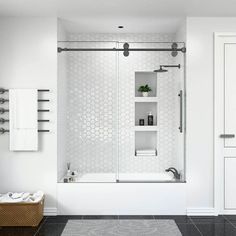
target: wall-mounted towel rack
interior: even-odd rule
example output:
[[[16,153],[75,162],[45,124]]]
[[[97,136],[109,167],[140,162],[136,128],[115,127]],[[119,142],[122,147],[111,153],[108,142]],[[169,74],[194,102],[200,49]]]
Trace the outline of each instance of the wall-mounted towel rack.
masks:
[[[3,134],[7,132],[10,132],[8,129],[0,128],[0,134]],[[50,132],[50,130],[38,130],[38,132]]]
[[[9,92],[9,89],[0,88],[0,94],[4,94],[5,92]],[[50,90],[48,89],[38,89],[38,92],[50,92]]]
[[[4,98],[0,98],[0,104],[3,104],[9,102],[9,99]],[[9,109],[1,108],[0,106],[0,114],[3,114],[9,112]],[[0,134],[3,134],[9,132],[11,131],[8,129],[0,128]],[[3,93],[9,92],[9,89],[0,88],[0,94],[5,94]],[[0,118],[0,124],[5,124],[3,123],[9,122],[9,119]],[[41,92],[50,92],[50,90],[48,89],[39,89],[36,91]],[[50,102],[50,100],[48,99],[39,99],[36,101],[41,102]],[[41,112],[50,112],[50,110],[48,109],[39,109],[36,111]],[[37,122],[50,122],[50,120],[46,119],[38,119]],[[38,132],[50,132],[50,130],[47,130],[39,129]]]

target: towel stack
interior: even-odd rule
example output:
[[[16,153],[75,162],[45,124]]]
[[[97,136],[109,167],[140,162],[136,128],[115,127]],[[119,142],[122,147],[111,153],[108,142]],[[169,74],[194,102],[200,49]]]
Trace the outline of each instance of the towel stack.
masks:
[[[0,203],[10,203],[27,202],[38,202],[43,198],[44,194],[42,191],[38,191],[35,193],[31,194],[27,192],[16,193],[10,192],[9,192],[5,194],[0,194]]]
[[[136,156],[156,156],[156,149],[144,149],[142,150],[136,150]]]

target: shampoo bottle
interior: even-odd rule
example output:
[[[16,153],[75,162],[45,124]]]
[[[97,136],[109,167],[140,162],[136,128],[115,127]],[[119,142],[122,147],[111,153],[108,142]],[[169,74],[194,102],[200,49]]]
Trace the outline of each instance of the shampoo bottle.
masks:
[[[153,125],[153,117],[152,112],[149,112],[148,117],[148,125],[151,125],[149,126]]]

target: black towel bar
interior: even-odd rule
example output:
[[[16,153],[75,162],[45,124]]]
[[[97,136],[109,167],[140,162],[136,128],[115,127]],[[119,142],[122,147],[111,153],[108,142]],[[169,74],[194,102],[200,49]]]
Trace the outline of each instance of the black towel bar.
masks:
[[[39,109],[38,112],[50,112],[50,110],[48,109]]]
[[[4,124],[5,122],[9,122],[9,119],[0,118],[0,124]],[[45,120],[42,119],[38,120],[38,122],[50,122],[50,120]]]
[[[5,102],[9,102],[9,99],[0,98],[0,104],[4,104]],[[51,100],[47,99],[38,99],[38,102],[48,102]]]
[[[0,108],[0,114],[4,114],[5,112],[9,112],[9,109]],[[38,112],[50,112],[50,110],[48,109],[38,109]]]
[[[2,128],[0,128],[0,134],[3,134],[7,132],[11,132],[9,130]],[[38,130],[38,132],[50,132],[50,130]]]
[[[38,102],[49,102],[51,100],[47,99],[38,99]]]
[[[0,94],[4,94],[4,93],[9,91],[9,89],[0,88]],[[41,92],[48,92],[51,90],[47,89],[39,89],[36,91]]]

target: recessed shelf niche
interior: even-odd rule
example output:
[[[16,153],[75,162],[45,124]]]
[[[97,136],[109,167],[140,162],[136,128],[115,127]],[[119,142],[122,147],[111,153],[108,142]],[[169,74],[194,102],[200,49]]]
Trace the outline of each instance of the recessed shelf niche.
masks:
[[[142,93],[138,91],[138,90],[140,86],[148,84],[149,86],[150,88],[151,86],[152,91],[149,92],[149,97],[156,97],[157,95],[157,73],[153,72],[135,72],[135,97],[142,97]]]
[[[156,126],[157,124],[157,103],[155,102],[135,102],[135,126],[138,126],[139,124],[139,119],[144,119],[144,124],[145,126],[148,125],[148,116],[149,112],[151,112],[153,116],[153,125]]]
[[[136,131],[135,134],[135,151],[140,150],[157,150],[157,132],[155,131]],[[156,152],[156,154],[155,157],[157,154]],[[135,153],[136,155],[136,152]]]

